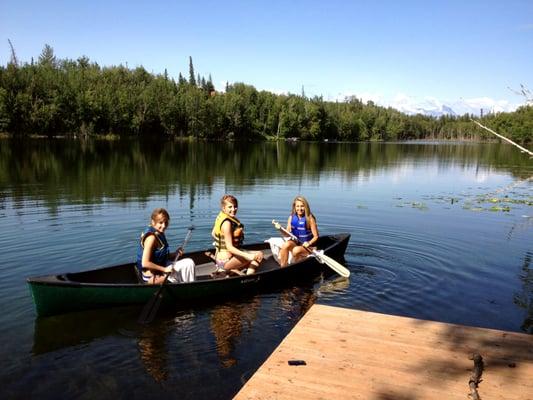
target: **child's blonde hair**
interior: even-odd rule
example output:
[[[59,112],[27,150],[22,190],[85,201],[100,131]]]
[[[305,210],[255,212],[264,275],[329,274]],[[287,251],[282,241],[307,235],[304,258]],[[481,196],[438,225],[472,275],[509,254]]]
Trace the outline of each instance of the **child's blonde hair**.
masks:
[[[302,196],[298,196],[294,198],[292,205],[291,215],[295,215],[296,214],[295,205],[298,200],[304,204],[304,214],[306,218],[306,226],[309,230],[310,224],[309,220],[310,218],[315,219],[315,218],[310,209],[310,207],[308,201]]]

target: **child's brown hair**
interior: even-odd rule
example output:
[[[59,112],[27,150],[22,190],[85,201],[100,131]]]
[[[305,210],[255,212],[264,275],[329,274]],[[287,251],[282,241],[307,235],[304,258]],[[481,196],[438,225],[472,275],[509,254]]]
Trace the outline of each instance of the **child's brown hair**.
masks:
[[[222,196],[221,201],[220,200],[221,207],[224,207],[226,201],[227,202],[233,204],[234,208],[238,208],[238,200],[233,195],[225,194],[226,195]]]
[[[160,216],[165,220],[168,222],[170,221],[170,217],[168,212],[166,209],[162,208],[158,208],[154,209],[151,215],[151,220],[154,221],[158,221]]]

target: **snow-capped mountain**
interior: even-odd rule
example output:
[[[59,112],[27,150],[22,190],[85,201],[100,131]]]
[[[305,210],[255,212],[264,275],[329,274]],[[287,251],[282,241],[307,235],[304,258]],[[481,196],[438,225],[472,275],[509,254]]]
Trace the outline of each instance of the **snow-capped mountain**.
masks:
[[[361,99],[365,103],[371,101],[376,104],[386,107],[391,107],[399,111],[409,115],[421,114],[435,117],[439,117],[444,115],[455,116],[470,114],[477,116],[481,114],[486,115],[491,113],[508,112],[513,112],[524,103],[513,103],[507,100],[496,100],[488,97],[470,98],[460,98],[457,100],[440,100],[434,97],[427,97],[421,98],[412,96],[402,93],[398,93],[391,99],[376,93],[340,93],[336,101],[346,101],[353,97]]]
[[[409,98],[404,98],[399,101],[395,101],[391,106],[409,115],[421,114],[439,118],[444,115],[453,116],[458,116],[468,114],[479,116],[480,114],[486,115],[491,113],[508,112],[514,111],[520,105],[516,104],[510,104],[504,101],[497,102],[491,99],[486,98],[472,99],[462,99],[451,104],[445,104],[436,99],[428,98],[421,102],[416,102]]]
[[[416,107],[412,109],[406,110],[398,110],[410,115],[421,114],[430,116],[435,117],[440,117],[444,115],[456,116],[458,115],[450,106],[442,105],[439,107],[426,108],[422,107]]]

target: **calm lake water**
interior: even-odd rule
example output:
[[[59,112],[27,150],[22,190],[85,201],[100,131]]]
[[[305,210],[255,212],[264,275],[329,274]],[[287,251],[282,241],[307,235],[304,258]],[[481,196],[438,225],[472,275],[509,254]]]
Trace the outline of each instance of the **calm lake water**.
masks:
[[[62,398],[66,399],[123,398],[229,399],[236,393],[314,303],[533,334],[533,179],[533,161],[509,145],[416,143],[409,144],[267,143],[260,144],[101,142],[0,140],[0,237],[2,252],[0,291],[3,305],[0,317],[0,385],[3,398]],[[190,223],[196,227],[188,250],[210,247],[210,231],[223,193],[234,193],[240,200],[239,216],[247,228],[246,242],[261,241],[275,234],[270,220],[286,220],[295,194],[307,196],[322,233],[350,232],[352,236],[345,257],[352,276],[347,280],[330,278],[310,284],[194,307],[163,310],[151,326],[141,327],[136,322],[141,307],[89,311],[37,319],[25,278],[29,276],[75,271],[134,260],[138,237],[154,207],[167,207],[172,219],[167,234],[172,246],[180,244]]]

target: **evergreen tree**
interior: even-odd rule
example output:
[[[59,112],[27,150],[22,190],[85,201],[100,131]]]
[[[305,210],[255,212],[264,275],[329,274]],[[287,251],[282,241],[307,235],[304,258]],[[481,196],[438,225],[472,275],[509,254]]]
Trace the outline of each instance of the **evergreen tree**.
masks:
[[[185,84],[186,82],[185,78],[183,76],[180,71],[178,79],[178,83],[180,86]]]
[[[215,88],[213,83],[212,80],[211,74],[209,74],[208,79],[206,83],[206,90],[208,94],[215,92]]]
[[[56,66],[56,58],[53,49],[50,45],[46,44],[45,45],[39,57],[39,64],[49,66]]]
[[[77,58],[78,65],[83,69],[84,69],[88,68],[89,64],[89,60],[88,57],[84,56]]]
[[[192,86],[196,86],[195,74],[193,64],[192,58],[193,57],[189,56],[189,84]]]

